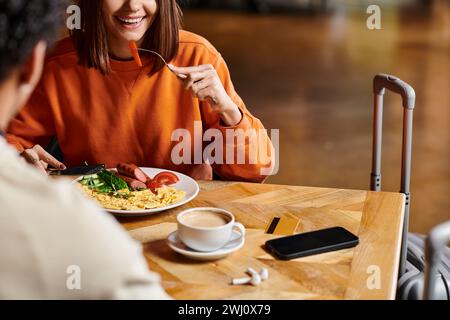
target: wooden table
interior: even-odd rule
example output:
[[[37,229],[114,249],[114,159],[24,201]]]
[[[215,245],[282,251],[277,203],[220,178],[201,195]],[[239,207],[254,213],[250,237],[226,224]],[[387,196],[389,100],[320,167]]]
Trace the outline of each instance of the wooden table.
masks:
[[[397,279],[405,197],[398,193],[390,193],[261,184],[216,182],[200,182],[201,192],[193,202],[176,209],[144,218],[118,218],[119,222],[127,229],[132,236],[143,244],[144,254],[151,269],[161,274],[163,286],[170,295],[177,299],[394,299]],[[172,251],[166,244],[166,236],[176,228],[175,217],[181,210],[196,206],[211,206],[224,208],[234,213],[238,221],[247,227],[246,243],[243,248],[224,259],[212,262],[201,262],[190,260]],[[301,220],[296,232],[310,231],[333,226],[342,226],[360,237],[360,244],[354,248],[287,261],[277,260],[263,250],[264,241],[275,236],[265,234],[264,229],[274,216],[296,217]],[[247,267],[269,268],[270,279],[255,287],[249,285],[237,286],[230,285],[231,277],[244,277]],[[378,275],[381,288],[372,288]]]

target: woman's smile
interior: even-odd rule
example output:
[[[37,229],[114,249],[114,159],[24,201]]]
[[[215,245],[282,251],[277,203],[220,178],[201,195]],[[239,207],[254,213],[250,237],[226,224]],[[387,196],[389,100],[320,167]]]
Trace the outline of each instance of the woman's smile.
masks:
[[[136,29],[140,28],[143,24],[144,20],[147,19],[147,16],[135,16],[119,15],[115,15],[115,17],[117,24],[123,28],[130,30],[131,29]]]

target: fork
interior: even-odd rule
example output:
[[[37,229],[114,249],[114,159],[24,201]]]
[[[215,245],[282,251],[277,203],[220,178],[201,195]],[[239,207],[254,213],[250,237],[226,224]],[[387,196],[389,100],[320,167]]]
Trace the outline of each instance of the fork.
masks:
[[[184,74],[177,74],[170,66],[167,62],[162,56],[162,55],[155,51],[146,49],[138,48],[135,42],[131,40],[130,44],[130,48],[133,54],[135,60],[137,64],[141,67],[142,67],[142,63],[140,59],[138,51],[141,51],[151,53],[158,56],[164,63],[167,68],[173,73],[177,76],[185,80],[188,76]]]

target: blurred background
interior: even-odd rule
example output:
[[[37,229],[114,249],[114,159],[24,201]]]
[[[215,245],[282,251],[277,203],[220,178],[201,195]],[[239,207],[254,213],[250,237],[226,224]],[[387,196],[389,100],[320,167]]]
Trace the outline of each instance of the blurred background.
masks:
[[[414,124],[412,171],[411,231],[428,232],[431,227],[450,218],[450,79],[450,0],[444,0],[258,0],[193,0],[181,2],[185,16],[185,29],[206,37],[223,55],[229,66],[236,89],[254,115],[260,118],[267,129],[273,128],[280,129],[280,172],[267,181],[272,183],[355,189],[368,189],[370,180],[373,106],[372,81],[374,75],[381,72],[396,75],[412,85],[416,91],[417,97]],[[398,192],[400,185],[402,115],[401,100],[399,96],[387,94],[385,101],[383,155],[383,190]],[[366,25],[368,6],[373,4],[381,6],[382,30],[369,30]]]

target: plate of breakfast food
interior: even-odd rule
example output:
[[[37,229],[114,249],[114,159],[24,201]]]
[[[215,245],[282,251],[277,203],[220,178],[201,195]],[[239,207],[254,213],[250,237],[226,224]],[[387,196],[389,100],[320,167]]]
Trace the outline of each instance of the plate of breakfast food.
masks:
[[[189,202],[195,198],[199,191],[199,187],[196,181],[188,176],[174,171],[154,168],[139,167],[133,164],[123,163],[119,163],[116,168],[110,169],[103,169],[98,172],[80,177],[74,181],[82,190],[86,196],[95,201],[107,211],[119,216],[142,216],[151,214],[174,208]]]

